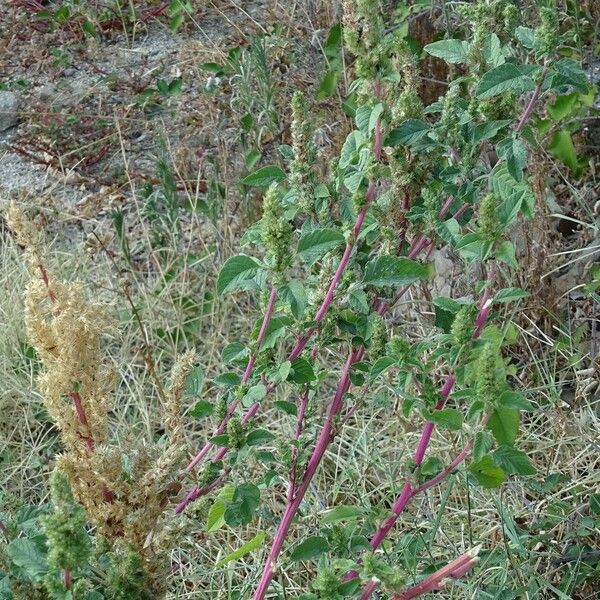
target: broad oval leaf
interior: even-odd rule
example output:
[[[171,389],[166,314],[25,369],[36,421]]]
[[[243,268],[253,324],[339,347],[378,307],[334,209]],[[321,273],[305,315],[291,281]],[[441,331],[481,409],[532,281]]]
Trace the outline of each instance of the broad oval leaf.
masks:
[[[217,291],[219,296],[237,289],[250,289],[257,274],[262,270],[260,263],[253,258],[243,254],[239,254],[228,259],[224,264],[219,274],[217,282]]]
[[[6,547],[6,553],[12,563],[25,571],[28,577],[35,581],[39,580],[48,570],[48,566],[45,553],[43,550],[43,544],[36,544],[33,540],[25,538],[19,538],[12,541]]]
[[[439,426],[439,427],[453,431],[457,431],[461,429],[463,424],[463,414],[453,408],[443,408],[445,409],[434,410],[427,414],[429,420]]]
[[[482,77],[476,89],[476,96],[480,99],[487,99],[503,93],[507,91],[511,91],[520,94],[535,89],[535,84],[532,77],[535,71],[540,69],[533,65],[520,65],[512,63],[505,63],[486,72]]]
[[[235,486],[231,484],[224,486],[219,493],[216,499],[209,509],[207,519],[207,531],[211,533],[219,529],[225,525],[225,512],[228,502],[232,501],[235,491]]]
[[[385,141],[385,146],[411,145],[421,140],[429,133],[431,129],[429,125],[423,121],[416,119],[409,119],[393,130],[389,133]]]
[[[284,180],[286,176],[285,172],[280,167],[273,165],[269,166],[265,166],[260,168],[256,171],[244,178],[242,181],[246,186],[267,187],[274,183]]]
[[[493,459],[495,464],[508,474],[529,475],[534,475],[536,470],[525,453],[510,446],[502,445],[493,453]]]
[[[363,284],[381,287],[388,286],[393,287],[397,287],[409,284],[419,280],[431,277],[434,273],[434,269],[432,264],[421,263],[407,258],[385,255],[387,256],[379,256],[367,263],[363,279]]]
[[[454,39],[447,39],[431,43],[425,46],[424,49],[430,55],[441,59],[448,63],[457,64],[466,63],[468,58],[469,44],[465,41]]]
[[[293,550],[290,557],[292,561],[297,561],[310,560],[315,558],[328,551],[328,542],[324,537],[318,536],[311,536],[296,546]]]
[[[342,520],[353,520],[363,515],[364,511],[361,507],[350,505],[340,505],[324,512],[321,517],[321,521],[323,524],[327,524]]]
[[[297,251],[301,254],[308,264],[312,264],[334,248],[344,243],[345,239],[342,233],[334,229],[326,228],[319,228],[311,231],[300,238]]]
[[[495,302],[499,302],[503,303],[515,301],[524,298],[528,297],[530,295],[527,291],[517,287],[513,287],[500,290],[494,295],[493,300]]]
[[[492,488],[497,487],[504,481],[505,475],[504,471],[495,464],[491,456],[487,455],[480,460],[469,467],[469,471],[473,474],[479,484],[485,488]]]
[[[272,440],[276,436],[271,432],[267,430],[259,428],[252,431],[248,433],[246,440],[248,446],[262,445]]]
[[[494,410],[488,421],[487,426],[492,432],[498,443],[510,446],[514,444],[518,433],[519,423],[519,410],[504,408]]]

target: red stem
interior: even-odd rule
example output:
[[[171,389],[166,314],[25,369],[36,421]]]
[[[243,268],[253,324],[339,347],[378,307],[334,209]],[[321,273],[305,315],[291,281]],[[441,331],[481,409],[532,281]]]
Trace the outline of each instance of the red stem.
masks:
[[[414,459],[417,466],[421,466],[435,426],[433,422],[428,421],[425,425],[419,444],[415,453],[415,457]],[[440,396],[441,396],[435,406],[435,410],[439,410],[443,408],[448,397],[455,383],[455,379],[452,375],[448,377],[441,391]]]
[[[82,404],[82,400],[80,394],[77,392],[71,392],[70,396],[74,403],[75,410],[78,417],[80,424],[89,431],[89,427],[85,411]],[[88,435],[80,434],[86,445],[87,449],[91,452],[93,452],[95,448],[94,439]]]
[[[544,67],[541,76],[540,80],[535,89],[516,127],[516,131],[519,132],[522,130],[528,121],[532,114],[536,104],[540,97],[543,85],[547,71],[547,67]]]
[[[374,199],[376,192],[375,184],[371,183],[368,187],[366,197],[366,204],[359,213],[352,234],[352,239],[348,241],[345,250],[323,301],[313,320],[320,324],[333,300],[335,290],[340,281],[347,266],[355,244],[364,222],[369,205]],[[305,346],[317,329],[316,327],[311,327],[303,336],[299,338],[287,358],[290,362],[298,358]],[[199,489],[196,485],[176,507],[175,514],[181,513],[191,501],[199,497]],[[187,470],[192,470],[208,453],[213,446],[211,442],[207,442],[201,450],[188,465]],[[222,448],[212,460],[219,460],[228,452],[228,448]],[[236,400],[230,406],[228,411],[227,420],[240,402]],[[214,435],[218,435],[224,431],[227,422],[225,419],[217,429]],[[253,416],[258,410],[260,405],[254,404],[248,411],[253,411]],[[267,395],[275,388],[275,384],[270,384],[267,388]]]
[[[392,600],[409,600],[438,589],[443,584],[445,579],[449,577],[453,577],[457,574],[463,575],[476,564],[479,548],[475,548],[459,557],[434,573],[413,587],[398,595],[393,596]]]
[[[425,491],[443,480],[460,464],[467,458],[474,444],[474,440],[472,438],[465,446],[461,452],[439,473],[435,476],[417,487],[412,495],[413,497],[420,493]],[[480,423],[480,428],[484,427],[490,417],[490,414],[485,414]]]
[[[63,582],[64,586],[67,590],[71,589],[72,585],[72,580],[71,573],[68,569],[64,569],[63,574]]]
[[[327,448],[331,442],[334,429],[334,420],[340,410],[355,353],[351,352],[346,361],[334,396],[330,405],[326,421],[306,468],[302,481],[295,494],[287,504],[285,511],[276,533],[264,567],[262,575],[254,596],[254,600],[263,600],[273,577],[275,564],[281,552],[282,547],[294,517],[301,503]]]
[[[0,520],[0,530],[3,534],[8,542],[9,539],[9,533],[8,529],[2,520]]]
[[[371,540],[371,546],[374,550],[379,547],[409,502],[413,497],[435,485],[447,477],[469,454],[473,445],[473,440],[470,440],[458,456],[444,469],[437,475],[414,489],[408,476],[400,494],[392,508],[392,515],[384,521]],[[489,316],[491,301],[491,286],[495,277],[496,268],[493,262],[488,277],[488,284],[485,289],[479,304],[479,313],[476,319],[474,328],[473,339],[478,338]],[[417,467],[421,465],[429,445],[431,437],[435,427],[434,423],[428,421],[425,425],[414,458]],[[450,375],[446,381],[440,393],[440,398],[434,408],[440,410],[445,404],[455,382],[454,376]],[[366,600],[378,586],[371,583],[364,588],[361,600]],[[481,422],[481,426],[485,425],[490,415],[486,415]],[[346,579],[351,579],[359,574],[349,573]]]
[[[276,302],[277,291],[274,285],[271,289],[269,298],[257,339],[255,352],[250,356],[244,373],[241,380],[241,384],[245,385],[248,381],[251,375],[263,342],[269,324],[273,314]],[[239,404],[240,400],[236,400],[230,404],[226,415],[213,433],[213,436],[223,433],[231,416]],[[187,471],[190,471],[203,459],[213,446],[212,442],[207,442],[194,458],[187,466]]]

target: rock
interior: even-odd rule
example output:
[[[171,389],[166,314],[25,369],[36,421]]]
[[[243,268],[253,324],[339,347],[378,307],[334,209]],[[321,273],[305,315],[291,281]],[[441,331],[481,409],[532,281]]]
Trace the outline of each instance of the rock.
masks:
[[[39,96],[40,100],[47,101],[51,99],[56,93],[56,86],[51,83],[45,85],[39,89]]]
[[[8,91],[0,91],[0,132],[4,131],[16,125],[18,121],[19,97],[16,93]]]

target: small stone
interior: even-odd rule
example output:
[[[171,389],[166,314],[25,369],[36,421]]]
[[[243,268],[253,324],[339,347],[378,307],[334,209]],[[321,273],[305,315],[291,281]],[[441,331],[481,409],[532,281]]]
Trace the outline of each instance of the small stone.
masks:
[[[8,129],[16,125],[18,121],[19,97],[16,93],[8,91],[0,91],[0,132]]]
[[[47,101],[51,99],[56,93],[56,87],[50,83],[40,88],[39,92],[39,96],[40,100]]]

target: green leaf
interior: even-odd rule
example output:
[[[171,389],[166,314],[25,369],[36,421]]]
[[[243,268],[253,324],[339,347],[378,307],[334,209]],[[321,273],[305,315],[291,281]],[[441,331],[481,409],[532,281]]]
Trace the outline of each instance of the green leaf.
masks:
[[[45,554],[39,546],[33,540],[26,538],[20,538],[12,541],[6,547],[6,552],[12,563],[24,571],[28,579],[35,581],[39,580],[48,570],[48,567]]]
[[[298,358],[292,362],[290,374],[286,380],[299,384],[307,383],[316,380],[316,376],[310,362],[303,358]]]
[[[236,487],[232,501],[227,507],[225,513],[225,521],[229,526],[244,525],[248,523],[252,520],[255,511],[260,501],[260,489],[253,484],[245,483]]]
[[[88,35],[92,37],[97,38],[98,37],[98,33],[92,21],[85,19],[82,25],[82,30]]]
[[[298,252],[310,266],[317,260],[321,258],[329,251],[343,244],[345,241],[343,234],[338,230],[327,228],[319,228],[311,231],[301,237],[298,246]]]
[[[492,33],[485,42],[484,53],[484,57],[490,67],[496,67],[505,63],[506,61],[505,54],[503,51],[503,46],[498,36],[494,33]]]
[[[284,400],[274,401],[273,405],[280,410],[290,415],[295,416],[297,415],[297,407],[295,403],[288,401]]]
[[[324,198],[328,198],[331,196],[328,186],[323,183],[321,183],[316,185],[314,192],[315,197],[319,199]]]
[[[430,421],[443,428],[453,431],[457,431],[461,429],[463,424],[463,414],[457,410],[450,408],[446,408],[442,409],[429,411],[426,416]]]
[[[196,402],[193,408],[190,410],[189,415],[194,418],[204,418],[210,416],[213,412],[213,407],[212,403],[208,401],[201,400]]]
[[[321,516],[321,523],[327,524],[342,520],[353,520],[363,515],[364,511],[361,507],[350,505],[340,505],[325,511]]]
[[[215,446],[219,447],[228,448],[229,446],[229,438],[228,434],[220,434],[209,438],[209,442]]]
[[[285,172],[278,166],[271,165],[262,167],[253,173],[245,177],[242,181],[246,186],[267,187],[274,183],[284,180],[286,176]]]
[[[179,28],[180,28],[184,21],[184,15],[182,14],[176,14],[170,18],[169,25],[170,30],[173,32],[177,32]]]
[[[339,54],[341,48],[342,36],[342,30],[341,23],[337,23],[332,26],[329,32],[323,48],[326,57],[331,60],[337,58]]]
[[[522,46],[526,48],[530,49],[534,48],[535,44],[535,32],[532,28],[520,26],[515,29],[515,36]]]
[[[488,421],[487,426],[492,432],[495,438],[499,444],[513,445],[517,437],[519,425],[519,411],[514,409],[499,408],[493,411]]]
[[[228,344],[222,351],[221,354],[224,363],[227,364],[242,361],[246,361],[249,355],[249,351],[247,347],[243,344],[238,342]]]
[[[349,292],[347,301],[349,306],[354,310],[358,312],[363,314],[367,314],[370,312],[370,308],[367,296],[363,289],[355,289]]]
[[[589,505],[591,510],[596,514],[600,515],[600,493],[594,493],[590,495]]]
[[[515,269],[519,268],[518,267],[518,263],[516,259],[515,249],[514,244],[510,241],[506,240],[501,243],[495,251],[495,256],[497,260],[506,264]]]
[[[525,453],[510,446],[502,445],[493,453],[493,459],[496,465],[500,467],[504,471],[509,474],[528,475],[535,475],[536,470]]]
[[[214,384],[225,387],[234,387],[240,384],[241,380],[240,375],[234,372],[229,372],[218,375],[214,380]]]
[[[199,68],[204,71],[213,73],[217,75],[222,75],[225,71],[224,67],[217,63],[211,62],[208,62],[200,64]]]
[[[275,436],[273,433],[267,430],[258,428],[248,433],[246,440],[246,444],[250,446],[261,445],[266,443],[272,440]]]
[[[267,327],[264,339],[260,349],[263,350],[274,347],[278,340],[285,336],[286,331],[286,327],[290,324],[291,320],[289,317],[272,317]],[[258,319],[261,324],[263,319]],[[258,329],[260,326],[257,322]],[[259,333],[257,329],[255,333]]]
[[[515,180],[521,181],[524,167],[526,166],[528,154],[526,145],[518,137],[511,137],[500,141],[496,147],[498,155],[501,159],[505,160],[508,171]]]
[[[492,435],[485,431],[480,431],[476,433],[473,448],[473,460],[477,462],[483,458],[491,449],[494,443],[494,439]]]
[[[375,380],[376,378],[397,362],[393,358],[388,356],[385,356],[378,359],[372,367],[371,369],[370,376],[369,375],[371,381]]]
[[[455,248],[466,261],[479,260],[484,260],[489,254],[494,244],[490,241],[481,239],[480,233],[470,233],[461,237],[455,244]]]
[[[570,88],[576,91],[584,94],[588,92],[589,88],[588,80],[585,72],[577,62],[569,58],[564,58],[554,63],[554,73],[551,74],[549,81],[552,89],[558,89],[564,92],[566,89]]]
[[[222,295],[238,289],[251,289],[255,278],[261,269],[260,263],[253,258],[243,254],[239,254],[228,259],[224,264],[219,274],[217,282],[217,291],[219,295]]]
[[[558,122],[566,117],[571,115],[579,108],[580,104],[579,100],[580,96],[577,92],[572,94],[564,95],[557,97],[555,101],[547,107],[547,112],[554,121]]]
[[[498,487],[504,481],[505,475],[504,471],[494,464],[492,457],[488,455],[486,455],[479,461],[469,466],[469,470],[474,476],[480,485],[485,488],[491,488]]]
[[[498,208],[498,220],[505,229],[512,225],[517,218],[519,213],[523,213],[527,218],[532,218],[535,204],[535,198],[529,184],[524,180],[517,182],[508,171],[506,164],[501,163],[492,170],[489,180],[491,191],[503,201]]]
[[[494,295],[493,300],[495,302],[503,303],[515,301],[524,298],[528,297],[530,295],[527,291],[517,287],[512,287],[500,290]]]
[[[173,95],[178,95],[181,93],[182,89],[183,81],[181,78],[176,78],[178,79],[173,79],[168,85],[168,94]]]
[[[350,193],[355,194],[360,188],[362,183],[365,178],[365,175],[362,171],[358,171],[351,174],[344,178],[344,184]]]
[[[372,109],[370,113],[369,121],[368,126],[368,132],[370,133],[374,131],[375,127],[381,116],[384,112],[385,108],[383,103],[377,103]]]
[[[228,503],[233,500],[235,489],[234,485],[229,484],[223,487],[208,512],[207,521],[207,530],[209,534],[216,531],[225,525],[225,511]]]
[[[503,120],[489,121],[476,125],[473,130],[473,141],[476,143],[487,139],[491,139],[496,136],[498,132],[511,122],[509,119]]]
[[[266,537],[266,532],[260,532],[248,542],[244,544],[238,549],[232,552],[216,563],[215,568],[219,568],[232,561],[236,560],[257,549],[261,546]]]
[[[249,169],[253,168],[258,162],[261,159],[262,155],[261,151],[253,147],[246,155],[245,160],[246,167]]]
[[[554,134],[548,146],[549,152],[556,158],[562,162],[572,171],[574,176],[577,177],[581,174],[581,166],[579,163],[576,151],[570,133],[565,129],[561,129]]]
[[[199,395],[203,386],[204,376],[203,370],[199,367],[196,366],[191,369],[186,379],[186,385],[184,395],[184,397],[194,397]]]
[[[476,89],[476,96],[480,99],[487,99],[503,93],[507,91],[511,91],[520,94],[535,89],[535,84],[532,78],[533,73],[540,68],[533,65],[520,65],[512,63],[505,63],[494,68],[483,75]]]
[[[290,308],[293,315],[296,319],[302,319],[308,303],[307,295],[304,287],[302,283],[298,281],[292,280],[280,288],[279,293],[281,298],[290,304]]]
[[[438,297],[433,300],[435,315],[435,326],[441,328],[446,333],[450,333],[452,324],[456,315],[461,308],[461,304],[452,298],[444,297]]]
[[[466,63],[468,59],[469,44],[465,41],[454,39],[445,39],[426,45],[423,49],[430,55],[441,59],[448,63],[457,64]]]
[[[426,123],[417,119],[409,119],[390,132],[385,141],[385,145],[388,146],[411,145],[423,139],[431,130],[430,126]]]
[[[63,5],[55,11],[54,16],[55,20],[62,23],[67,21],[71,15],[70,9],[67,5]]]
[[[265,397],[267,393],[266,386],[260,383],[249,388],[245,395],[243,396],[242,400],[242,404],[246,409],[254,404],[262,401]]]
[[[277,371],[279,376],[282,381],[286,381],[289,374],[291,371],[291,362],[289,361],[284,361],[284,362],[280,364]]]
[[[343,170],[347,168],[356,158],[358,155],[358,150],[365,144],[365,135],[360,131],[355,130],[348,135],[340,153],[339,168]]]
[[[430,457],[423,462],[420,466],[418,471],[421,478],[429,479],[433,477],[439,473],[443,469],[444,465],[443,461],[436,457]]]
[[[527,411],[531,412],[534,411],[533,405],[520,393],[512,391],[504,391],[499,398],[499,403],[502,408]]]
[[[322,78],[316,95],[316,100],[320,101],[330,97],[335,93],[337,86],[338,78],[340,73],[339,69],[329,69]]]
[[[393,287],[397,287],[409,284],[419,280],[429,278],[434,274],[433,265],[419,262],[405,258],[386,255],[375,258],[366,264],[363,280],[363,284],[379,287],[389,286]]]
[[[290,557],[292,561],[304,561],[313,559],[328,551],[329,546],[327,541],[324,537],[318,536],[311,536],[293,548]]]

